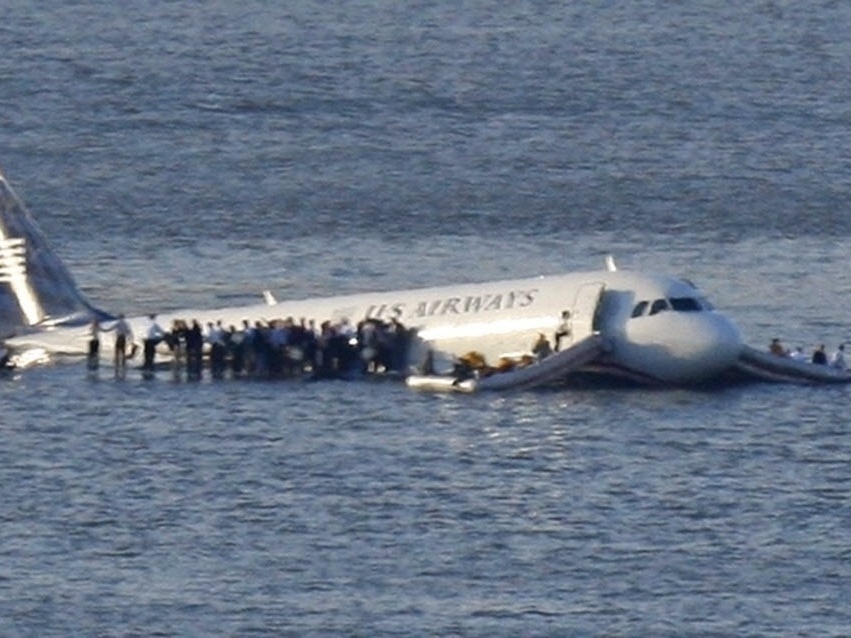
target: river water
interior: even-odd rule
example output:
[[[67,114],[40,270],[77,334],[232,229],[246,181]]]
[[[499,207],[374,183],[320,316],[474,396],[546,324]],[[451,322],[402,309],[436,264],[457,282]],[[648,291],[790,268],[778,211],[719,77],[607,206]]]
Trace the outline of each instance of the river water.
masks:
[[[254,301],[267,287],[281,298],[528,276],[599,267],[611,252],[621,267],[668,272],[692,278],[757,348],[776,336],[807,349],[848,339],[851,136],[851,5],[835,2],[676,3],[434,2],[152,2],[128,7],[109,2],[9,1],[0,28],[0,165],[88,296],[105,309],[129,313]],[[36,368],[0,381],[0,634],[6,636],[281,636],[848,635],[851,631],[851,445],[847,422],[848,389],[757,384],[714,390],[587,388],[469,397],[418,395],[394,383],[175,382],[167,373],[150,382],[87,376],[80,364]]]

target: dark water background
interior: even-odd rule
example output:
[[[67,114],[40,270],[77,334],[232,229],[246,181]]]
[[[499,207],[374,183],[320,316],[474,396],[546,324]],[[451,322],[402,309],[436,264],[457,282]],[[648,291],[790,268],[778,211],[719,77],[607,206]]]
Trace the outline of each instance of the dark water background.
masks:
[[[774,336],[804,347],[848,339],[851,136],[851,6],[841,2],[535,3],[260,2],[37,3],[10,0],[0,23],[0,165],[91,298],[108,309],[136,314],[153,309],[238,303],[271,288],[280,298],[598,268],[609,251],[625,266],[689,275],[758,347]],[[176,383],[166,374],[153,382],[92,380],[74,365],[34,370],[0,385],[0,634],[9,636],[372,635],[842,636],[851,633],[851,449],[847,421],[848,389],[757,385],[709,392],[607,389],[559,390],[492,397],[421,397],[393,384]]]

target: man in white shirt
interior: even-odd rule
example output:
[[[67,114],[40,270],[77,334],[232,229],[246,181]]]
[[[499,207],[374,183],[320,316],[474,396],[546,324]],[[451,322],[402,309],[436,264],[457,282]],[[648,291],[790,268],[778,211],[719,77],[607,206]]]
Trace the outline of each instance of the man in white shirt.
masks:
[[[834,352],[829,361],[831,367],[836,368],[840,370],[846,370],[846,364],[844,356],[844,344],[840,344],[836,352]]]
[[[224,374],[226,351],[225,333],[220,319],[214,324],[210,321],[207,326],[207,340],[210,345],[210,357],[211,371],[214,378],[219,378]]]
[[[132,329],[123,314],[119,314],[118,319],[109,327],[103,329],[116,332],[114,351],[114,365],[117,372],[124,369],[126,362],[126,349],[127,343],[132,341],[133,337]]]
[[[144,356],[143,369],[149,371],[153,371],[154,367],[155,350],[156,346],[165,336],[165,332],[156,321],[156,315],[152,313],[149,317],[149,324],[145,332],[143,345],[144,349]]]
[[[557,352],[561,349],[561,340],[571,335],[571,314],[569,310],[562,311],[558,327],[554,336],[554,351]]]
[[[794,360],[797,361],[805,362],[809,361],[809,358],[803,350],[802,346],[798,346],[795,350],[791,352],[789,356]]]

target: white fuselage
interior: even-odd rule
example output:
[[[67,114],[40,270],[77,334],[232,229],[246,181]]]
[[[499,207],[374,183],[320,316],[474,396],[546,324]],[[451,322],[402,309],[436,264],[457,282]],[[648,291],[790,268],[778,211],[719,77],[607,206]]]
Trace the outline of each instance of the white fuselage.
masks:
[[[475,350],[494,362],[502,356],[528,353],[540,333],[553,342],[557,332],[566,332],[560,343],[562,349],[597,331],[607,339],[607,354],[590,369],[648,381],[675,384],[690,383],[714,377],[734,365],[742,349],[740,333],[729,319],[712,309],[693,285],[673,277],[624,271],[597,271],[536,278],[309,299],[233,308],[185,310],[157,315],[157,323],[168,331],[173,320],[198,321],[203,326],[210,322],[241,328],[245,319],[250,322],[289,318],[313,320],[317,323],[347,319],[354,324],[365,318],[395,319],[417,332],[408,362],[416,366],[429,348],[439,364],[447,365],[454,357]],[[89,339],[88,325],[39,330],[7,340],[12,348],[43,348],[51,353],[85,354]],[[147,317],[129,318],[135,341],[140,343],[150,322]],[[101,334],[101,357],[111,357],[114,333],[108,331]]]

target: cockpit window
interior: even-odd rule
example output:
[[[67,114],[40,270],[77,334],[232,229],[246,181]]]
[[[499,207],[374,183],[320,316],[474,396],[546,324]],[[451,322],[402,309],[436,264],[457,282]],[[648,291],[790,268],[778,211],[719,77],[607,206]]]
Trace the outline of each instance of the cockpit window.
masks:
[[[632,312],[632,318],[636,318],[644,315],[649,305],[649,301],[641,301],[635,306]]]
[[[651,316],[659,313],[670,308],[666,299],[657,299],[652,303],[650,311]]]
[[[689,297],[682,297],[680,298],[672,298],[669,300],[672,308],[676,311],[681,312],[697,312],[703,309],[700,303],[697,299]]]
[[[651,316],[667,310],[672,310],[676,312],[694,312],[711,311],[714,309],[711,303],[706,299],[702,297],[677,297],[666,299],[657,299],[652,302],[646,301],[640,301],[634,307],[631,314],[631,318],[638,318],[647,315]]]

